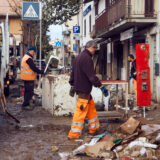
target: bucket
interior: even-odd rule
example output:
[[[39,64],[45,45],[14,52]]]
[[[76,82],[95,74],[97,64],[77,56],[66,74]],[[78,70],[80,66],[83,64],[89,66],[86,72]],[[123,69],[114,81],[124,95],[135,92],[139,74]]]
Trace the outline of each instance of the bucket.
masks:
[[[35,100],[35,105],[38,106],[42,106],[42,97],[37,97]]]

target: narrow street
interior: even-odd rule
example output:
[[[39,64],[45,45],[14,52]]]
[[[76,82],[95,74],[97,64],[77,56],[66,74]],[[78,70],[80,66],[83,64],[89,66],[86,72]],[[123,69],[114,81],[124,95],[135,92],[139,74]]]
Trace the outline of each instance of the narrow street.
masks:
[[[0,160],[116,160],[139,160],[150,159],[160,160],[160,120],[159,116],[160,110],[160,0],[75,0],[0,0]]]
[[[21,111],[21,105],[16,102],[17,97],[16,96],[16,91],[18,90],[18,86],[16,84],[12,86],[10,97],[9,95],[8,99],[7,97],[8,111],[21,121],[20,125],[17,126],[14,120],[10,119],[6,121],[1,114],[0,119],[0,160],[56,160],[60,159],[58,152],[69,152],[78,147],[82,143],[68,140],[67,136],[70,128],[72,117],[55,117],[46,111],[40,106],[36,106],[33,111]],[[111,131],[120,125],[119,124],[108,124]],[[52,149],[53,146],[59,147],[57,152],[53,152]],[[109,130],[106,123],[102,130]],[[87,127],[86,127],[84,135],[87,136]],[[86,160],[88,157],[80,157]]]
[[[18,160],[23,160],[21,159],[27,160],[32,159],[36,160],[41,159],[58,159],[58,155],[52,152],[52,146],[59,146],[59,149],[65,149],[71,143],[67,139],[67,133],[69,129],[71,118],[69,117],[54,117],[50,115],[50,114],[43,110],[41,106],[37,106],[33,111],[21,111],[21,104],[17,104],[16,99],[18,97],[12,97],[14,93],[13,92],[7,100],[8,102],[8,108],[9,112],[13,114],[17,118],[21,121],[20,125],[17,127],[13,120],[6,121],[0,116],[1,121],[0,122],[0,159],[7,160],[13,159]],[[19,86],[14,85],[15,88]],[[73,146],[71,145],[70,150]]]
[[[1,114],[0,119],[0,160],[60,160],[58,153],[65,152],[71,152],[75,149],[82,144],[82,142],[68,140],[67,135],[70,128],[71,121],[72,117],[57,117],[53,116],[42,108],[41,106],[36,106],[33,111],[21,111],[21,104],[17,101],[18,97],[16,97],[18,87],[15,83],[12,87],[10,96],[7,99],[8,111],[21,121],[20,125],[18,127],[14,122],[14,120],[9,119],[7,122]],[[159,114],[160,108],[158,105],[155,109],[147,112],[147,119],[140,118],[142,123],[153,123],[160,124]],[[101,123],[101,132],[108,131],[113,131],[117,129],[125,120],[121,120],[119,121],[109,121],[109,123]],[[77,156],[76,160],[99,160],[97,159],[89,157],[82,155],[84,156]],[[83,142],[84,143],[88,136],[87,131],[88,131],[86,126],[83,133]],[[58,152],[51,149],[55,147],[58,148]]]

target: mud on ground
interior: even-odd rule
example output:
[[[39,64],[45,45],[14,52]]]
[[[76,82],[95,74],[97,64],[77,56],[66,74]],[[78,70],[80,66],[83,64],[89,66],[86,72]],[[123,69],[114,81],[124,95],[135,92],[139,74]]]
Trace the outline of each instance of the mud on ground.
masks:
[[[16,84],[12,89],[13,91],[11,95],[7,98],[8,110],[11,113],[17,118],[19,119],[21,123],[18,127],[15,125],[14,121],[10,120],[5,120],[1,111],[0,118],[0,160],[59,160],[58,152],[70,152],[81,144],[81,142],[77,142],[68,140],[67,135],[69,131],[72,117],[55,117],[46,111],[40,106],[36,106],[33,111],[21,111],[21,104],[16,102],[16,96],[12,96],[16,92]],[[147,112],[147,117],[150,118],[149,123],[160,123],[160,121],[158,118],[160,109],[158,105],[157,108],[154,110]],[[109,131],[115,130],[122,123],[118,121],[110,121],[109,123],[105,123],[101,124],[101,130],[104,131],[108,130]],[[54,153],[51,148],[54,146],[58,147],[59,151]],[[79,158],[81,159],[88,160],[92,160],[92,158],[83,156]],[[84,135],[87,136],[87,126],[84,130]]]
[[[12,86],[11,95],[7,99],[8,111],[18,119],[22,122],[17,126],[13,119],[6,119],[3,115],[1,111],[0,116],[0,160],[59,160],[58,152],[52,152],[52,146],[57,146],[60,152],[70,152],[79,146],[81,142],[77,142],[68,140],[67,136],[70,128],[72,117],[55,117],[46,111],[40,106],[36,106],[33,111],[23,111],[20,104],[16,101],[18,94],[18,86],[16,85]],[[87,126],[84,130],[84,134],[87,134],[88,128],[87,130]],[[115,128],[113,124],[108,128],[112,129]],[[90,159],[92,158],[83,157],[81,159]],[[107,130],[107,127],[103,127],[104,130]],[[116,123],[115,126],[119,126]]]

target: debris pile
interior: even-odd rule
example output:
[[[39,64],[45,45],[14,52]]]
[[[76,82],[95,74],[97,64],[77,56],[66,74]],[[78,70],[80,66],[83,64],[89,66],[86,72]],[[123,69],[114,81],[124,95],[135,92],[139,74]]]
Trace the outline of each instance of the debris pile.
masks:
[[[116,131],[112,132],[111,133],[107,131],[101,134],[95,136],[91,138],[90,142],[88,143],[83,142],[83,144],[74,150],[70,153],[59,153],[59,155],[62,159],[69,160],[80,157],[81,156],[86,156],[94,158],[101,158],[105,160],[108,159],[116,159],[120,160],[125,159],[131,160],[136,159],[136,160],[141,159],[156,159],[158,160],[160,157],[160,125],[152,124],[146,124],[144,125],[139,121],[131,117],[128,120],[120,126]]]

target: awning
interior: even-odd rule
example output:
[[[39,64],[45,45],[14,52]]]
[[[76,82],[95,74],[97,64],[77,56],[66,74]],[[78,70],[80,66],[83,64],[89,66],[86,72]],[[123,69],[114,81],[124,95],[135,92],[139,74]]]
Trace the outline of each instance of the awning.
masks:
[[[87,3],[92,1],[94,0],[83,0],[83,3]]]

